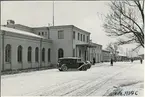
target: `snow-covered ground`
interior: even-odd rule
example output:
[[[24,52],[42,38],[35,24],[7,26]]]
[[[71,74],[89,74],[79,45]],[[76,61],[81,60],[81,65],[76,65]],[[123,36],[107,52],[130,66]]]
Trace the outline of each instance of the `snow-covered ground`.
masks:
[[[11,75],[5,75],[1,76],[1,95],[4,96],[41,96],[71,96],[100,96],[104,95],[106,96],[111,95],[115,92],[119,90],[124,94],[127,92],[134,91],[134,96],[143,96],[144,86],[144,64],[140,64],[140,63],[141,62],[137,61],[132,63],[128,62],[117,62],[113,64],[115,65],[111,67],[109,63],[100,63],[92,66],[92,68],[86,71],[77,71],[73,70],[65,72],[61,72],[56,69],[45,70],[41,71],[36,71],[27,73],[23,73]]]

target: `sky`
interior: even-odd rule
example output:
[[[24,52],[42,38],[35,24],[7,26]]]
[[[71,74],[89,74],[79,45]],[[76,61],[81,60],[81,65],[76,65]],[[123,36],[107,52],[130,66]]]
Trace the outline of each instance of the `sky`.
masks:
[[[103,45],[103,48],[104,50],[109,42],[114,42],[116,38],[108,37],[104,30],[102,26],[104,21],[104,16],[109,12],[109,8],[107,4],[110,2],[108,1],[54,1],[54,24],[55,26],[60,25],[74,25],[78,27],[91,33],[91,38],[93,42]],[[52,20],[53,14],[52,9],[53,11],[53,5],[52,1],[2,1],[1,4],[1,24],[6,24],[6,22],[9,18],[10,19],[14,20],[16,24],[21,24],[32,27],[43,26],[53,25],[52,24]],[[123,49],[126,50],[126,48],[131,49],[131,47],[135,47],[132,45],[126,45],[128,46],[124,46]]]

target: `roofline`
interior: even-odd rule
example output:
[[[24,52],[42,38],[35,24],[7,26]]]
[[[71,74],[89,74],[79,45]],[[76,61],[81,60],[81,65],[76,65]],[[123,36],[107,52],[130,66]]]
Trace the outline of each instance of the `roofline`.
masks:
[[[73,59],[82,59],[78,57],[63,57],[58,59],[66,59],[64,58],[68,59],[66,58],[70,59],[72,58]]]
[[[51,26],[48,28],[58,28],[65,27],[69,27],[73,28],[73,27],[77,29],[87,33],[90,34],[90,32],[88,32],[75,26],[73,25],[59,25],[57,26]]]
[[[99,44],[92,42],[92,44],[101,46],[103,45]]]
[[[105,52],[111,52],[106,50],[105,50],[101,50]]]

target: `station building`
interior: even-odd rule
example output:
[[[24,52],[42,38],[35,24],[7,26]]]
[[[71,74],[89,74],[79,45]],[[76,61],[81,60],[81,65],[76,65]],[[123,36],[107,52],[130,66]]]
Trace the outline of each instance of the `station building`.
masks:
[[[32,68],[43,67],[52,65],[56,65],[58,61],[58,58],[65,57],[79,57],[84,61],[88,60],[92,62],[94,57],[96,61],[97,62],[101,62],[102,58],[102,45],[97,44],[90,41],[90,32],[88,32],[77,27],[73,25],[49,26],[51,27],[30,27],[19,24],[14,24],[16,23],[12,20],[7,20],[7,25],[3,25],[1,26],[0,35],[0,58],[1,70],[3,71],[8,70],[21,69]]]

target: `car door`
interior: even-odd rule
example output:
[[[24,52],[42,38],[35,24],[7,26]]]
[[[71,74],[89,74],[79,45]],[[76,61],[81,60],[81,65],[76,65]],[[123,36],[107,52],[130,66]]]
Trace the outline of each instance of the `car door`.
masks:
[[[81,66],[82,64],[81,59],[78,59],[77,62],[77,66],[76,64],[77,68]]]

